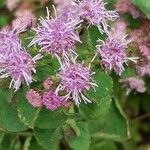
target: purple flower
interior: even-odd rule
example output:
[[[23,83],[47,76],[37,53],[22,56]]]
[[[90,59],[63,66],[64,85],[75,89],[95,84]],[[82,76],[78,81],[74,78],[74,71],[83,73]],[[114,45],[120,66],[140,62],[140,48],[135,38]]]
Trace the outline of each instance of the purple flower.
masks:
[[[149,75],[150,77],[150,63],[147,64],[142,66],[137,66],[136,68],[139,75],[142,76]]]
[[[123,33],[115,31],[108,33],[108,37],[105,42],[101,40],[97,41],[99,42],[97,46],[97,51],[101,59],[101,63],[105,70],[113,70],[117,73],[115,74],[122,75],[120,74],[124,71],[124,67],[123,64],[127,62],[127,59],[134,61],[134,58],[127,58],[125,51],[125,49],[130,41],[125,39],[127,35],[126,35]]]
[[[30,13],[25,13],[27,14],[22,14],[24,15],[17,17],[14,21],[13,19],[12,25],[13,29],[17,31],[22,31],[26,30],[26,29],[31,27],[32,25],[32,14]]]
[[[33,30],[36,32],[36,35],[29,46],[36,44],[40,46],[41,47],[41,51],[44,51],[50,54],[55,57],[59,58],[63,57],[67,58],[69,55],[74,54],[75,54],[75,46],[76,42],[80,42],[80,39],[78,34],[75,30],[75,25],[73,21],[71,22],[65,22],[61,17],[51,18],[50,20],[49,13],[48,11],[48,15],[46,19],[40,18],[40,21],[41,25],[37,28]]]
[[[42,97],[42,104],[48,109],[54,111],[55,110],[62,105],[61,98],[61,97],[57,95],[52,91],[47,91],[49,92],[44,92],[43,96]]]
[[[57,7],[58,15],[62,18],[67,22],[74,21],[76,21],[76,25],[80,24],[81,22],[80,18],[79,13],[78,5],[74,2],[69,2],[63,5],[58,5]]]
[[[15,52],[13,51],[17,52],[20,51],[21,47],[20,45],[20,41],[17,34],[12,31],[6,30],[5,31],[1,31],[0,34],[0,55],[4,55],[9,53],[11,52]]]
[[[41,58],[41,56],[40,54],[36,55],[33,59],[26,51],[19,51],[17,52],[11,52],[10,54],[3,56],[0,57],[0,74],[3,74],[0,77],[2,78],[10,76],[12,79],[10,85],[10,87],[12,87],[12,85],[16,92],[18,90],[21,84],[21,83],[26,82],[28,86],[32,81],[32,72],[34,73],[36,72],[34,66],[35,68],[35,61]]]
[[[131,92],[131,90],[134,90],[140,93],[144,93],[146,90],[145,84],[143,80],[135,77],[131,77],[126,79],[121,79],[120,81],[123,85],[123,87],[127,88],[127,94]]]
[[[58,93],[62,91],[66,91],[68,93],[62,98],[65,100],[72,99],[74,100],[76,105],[77,105],[78,107],[81,102],[82,99],[86,104],[87,102],[91,103],[91,101],[82,93],[85,91],[90,89],[90,87],[94,87],[97,86],[93,81],[92,83],[92,79],[91,75],[94,73],[91,74],[89,69],[83,66],[83,64],[76,63],[75,61],[71,63],[67,62],[63,63],[65,64],[61,64],[61,69],[57,76],[60,80],[61,81],[56,90],[56,93]]]
[[[41,107],[42,106],[42,102],[40,94],[36,91],[32,89],[31,89],[26,93],[26,97],[29,103],[34,107]]]
[[[21,0],[6,0],[6,4],[8,9],[11,11],[15,9],[18,5],[20,1]]]
[[[98,26],[99,30],[101,33],[109,31],[108,30],[109,25],[107,23],[108,20],[111,21],[117,20],[115,19],[118,18],[118,13],[117,15],[116,11],[110,11],[105,8],[106,3],[103,2],[103,0],[83,0],[79,2],[79,14],[82,20],[83,19],[87,21],[88,21],[89,25],[94,25]]]

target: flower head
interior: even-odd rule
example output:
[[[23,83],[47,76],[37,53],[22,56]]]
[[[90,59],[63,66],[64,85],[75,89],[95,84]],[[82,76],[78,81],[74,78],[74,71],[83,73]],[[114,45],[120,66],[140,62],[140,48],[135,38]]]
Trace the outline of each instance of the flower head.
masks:
[[[42,106],[42,102],[40,94],[36,91],[32,89],[31,89],[26,93],[26,97],[29,103],[34,107],[41,107]]]
[[[44,89],[48,90],[52,87],[53,83],[52,79],[48,77],[44,82],[43,85],[44,85]]]
[[[31,27],[32,25],[32,14],[28,13],[24,14],[23,15],[16,18],[12,23],[13,30],[14,29],[18,31],[22,31],[26,30],[26,29]]]
[[[7,8],[11,11],[15,9],[18,5],[20,1],[21,0],[6,0]]]
[[[51,18],[50,20],[49,13],[46,19],[40,18],[40,21],[41,25],[37,28],[33,30],[36,32],[36,36],[33,39],[30,45],[36,44],[40,46],[42,51],[44,51],[50,54],[55,57],[66,57],[71,54],[74,54],[75,46],[76,42],[80,41],[78,33],[75,31],[75,27],[74,22],[65,22],[62,17]]]
[[[140,93],[144,93],[146,90],[145,84],[143,80],[135,77],[131,77],[126,79],[121,79],[120,82],[123,83],[123,87],[127,88],[128,92],[127,90],[127,94],[131,92],[131,90],[134,90]]]
[[[118,13],[117,15],[116,11],[110,11],[105,8],[105,4],[107,4],[102,1],[104,0],[83,0],[81,1],[80,1],[78,5],[79,5],[79,14],[81,18],[82,19],[86,20],[91,26],[91,24],[94,25],[98,26],[99,29],[101,33],[106,32],[107,32],[109,25],[107,23],[108,19],[110,21],[114,21],[118,17]]]
[[[76,63],[75,61],[71,63],[66,62],[63,64],[62,64],[60,72],[58,74],[58,78],[60,79],[60,83],[56,90],[56,94],[57,93],[60,91],[66,91],[67,93],[67,95],[62,98],[66,100],[71,99],[72,99],[76,102],[74,103],[79,106],[79,105],[81,102],[82,99],[86,104],[87,102],[91,103],[91,101],[87,98],[84,96],[83,92],[90,89],[90,87],[95,87],[96,85],[93,81],[92,83],[92,79],[91,75],[94,73],[91,74],[89,69],[83,66],[83,64]]]
[[[44,92],[43,96],[42,97],[42,104],[48,109],[53,111],[57,109],[57,108],[61,106],[62,102],[61,101],[61,97],[57,95],[52,91],[47,91],[49,92]]]
[[[4,55],[9,53],[15,51],[15,52],[20,51],[21,47],[20,45],[20,41],[17,34],[12,31],[6,30],[5,31],[1,31],[0,34],[0,55]]]
[[[136,67],[137,71],[140,76],[145,76],[146,75],[150,76],[150,63],[149,63],[147,64],[146,64],[142,66],[138,66]]]
[[[18,52],[11,52],[10,54],[3,56],[0,57],[0,65],[1,69],[0,70],[0,74],[3,74],[0,77],[6,77],[10,76],[12,79],[10,85],[11,88],[13,86],[16,92],[18,90],[21,84],[21,83],[25,81],[27,84],[28,86],[32,81],[32,72],[34,73],[36,72],[34,66],[35,68],[35,61],[41,58],[41,54],[37,55],[33,58],[25,51],[20,51]]]
[[[107,70],[113,70],[117,73],[115,74],[122,75],[120,74],[124,71],[124,67],[123,64],[127,62],[127,57],[125,51],[126,46],[127,48],[127,44],[131,41],[127,40],[126,39],[126,35],[122,33],[115,31],[117,32],[113,31],[115,32],[110,32],[108,35],[108,37],[105,42],[101,40],[99,40],[99,44],[97,46],[97,51],[101,59],[101,63],[103,67]]]

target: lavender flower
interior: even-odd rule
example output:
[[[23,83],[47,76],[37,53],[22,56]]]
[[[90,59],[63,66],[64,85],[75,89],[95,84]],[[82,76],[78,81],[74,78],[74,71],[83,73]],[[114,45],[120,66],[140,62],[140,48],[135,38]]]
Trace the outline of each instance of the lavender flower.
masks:
[[[61,69],[57,76],[60,80],[61,81],[56,90],[57,95],[60,91],[65,91],[68,93],[62,98],[65,100],[72,99],[74,100],[76,105],[77,105],[78,107],[81,102],[82,99],[85,103],[91,103],[91,101],[82,93],[85,91],[90,89],[90,87],[91,87],[95,88],[93,87],[97,86],[93,81],[92,83],[92,79],[91,75],[94,74],[89,72],[91,71],[87,68],[83,66],[83,64],[76,63],[75,60],[72,63],[66,62],[63,64],[61,64]]]
[[[32,14],[27,13],[23,15],[16,18],[12,23],[13,30],[14,29],[17,31],[21,31],[31,27],[32,25]]]
[[[41,107],[42,106],[42,102],[40,94],[36,91],[32,89],[31,89],[26,93],[26,97],[29,103],[34,107]]]
[[[34,73],[36,72],[34,66],[35,68],[35,61],[41,58],[41,56],[40,54],[36,55],[33,59],[26,51],[21,51],[17,52],[11,52],[10,54],[3,56],[0,57],[0,74],[1,74],[0,78],[2,78],[10,76],[12,79],[10,85],[10,87],[12,87],[12,85],[16,92],[18,90],[22,82],[23,84],[24,80],[27,84],[28,86],[32,81],[32,72]]]
[[[20,1],[21,0],[6,0],[6,4],[8,9],[11,11],[15,9],[18,5]]]
[[[57,95],[52,91],[47,91],[49,92],[44,92],[43,96],[42,97],[42,104],[48,109],[53,111],[57,109],[57,108],[61,106],[61,97]]]
[[[142,66],[137,66],[136,68],[139,75],[142,76],[149,75],[150,77],[150,63],[147,64]]]
[[[122,75],[120,74],[124,71],[124,67],[123,64],[127,62],[127,59],[134,61],[136,61],[133,59],[138,59],[135,57],[131,58],[126,56],[125,49],[130,41],[131,40],[126,40],[126,36],[124,33],[116,32],[118,31],[113,31],[108,34],[108,37],[105,42],[101,40],[97,41],[99,42],[97,46],[97,51],[101,59],[101,63],[105,70],[113,70],[117,73],[115,74]]]
[[[0,34],[0,55],[4,55],[9,53],[12,52],[16,52],[20,51],[21,48],[20,43],[18,36],[15,32],[7,30],[3,31],[1,31]]]
[[[62,18],[67,22],[74,21],[76,21],[76,25],[80,24],[81,22],[80,18],[79,13],[78,5],[74,2],[67,2],[65,3],[63,4],[65,5],[58,5],[57,7],[58,15]]]
[[[83,19],[87,21],[88,21],[89,25],[94,25],[98,26],[99,30],[101,33],[109,31],[108,30],[109,25],[107,23],[108,20],[111,21],[117,20],[115,19],[118,18],[118,13],[117,15],[116,11],[110,11],[105,8],[106,3],[103,2],[103,0],[83,0],[79,2],[79,14],[82,20]]]
[[[77,32],[75,30],[75,26],[74,22],[68,22],[66,23],[61,17],[51,18],[50,20],[49,13],[48,11],[48,15],[46,19],[40,18],[40,21],[41,25],[37,28],[33,30],[38,34],[34,37],[30,45],[29,46],[36,44],[40,46],[41,47],[41,51],[44,51],[52,55],[53,56],[58,58],[63,57],[67,58],[70,55],[75,54],[75,46],[76,42],[80,42],[79,36]]]
[[[131,77],[126,79],[121,79],[120,82],[123,83],[123,87],[127,88],[127,94],[131,92],[131,90],[134,90],[140,93],[144,93],[146,90],[145,84],[143,80],[135,77]]]

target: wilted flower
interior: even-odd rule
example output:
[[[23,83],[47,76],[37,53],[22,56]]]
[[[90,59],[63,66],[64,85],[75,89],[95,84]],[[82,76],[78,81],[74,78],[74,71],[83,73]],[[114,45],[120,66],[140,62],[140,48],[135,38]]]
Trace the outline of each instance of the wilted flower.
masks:
[[[115,19],[118,18],[118,13],[117,15],[116,11],[111,11],[106,9],[105,6],[107,4],[102,1],[104,0],[83,0],[81,1],[80,1],[78,5],[79,5],[79,14],[82,20],[83,19],[87,21],[88,21],[89,25],[94,25],[98,26],[99,29],[101,33],[109,31],[108,30],[109,25],[107,23],[108,20],[111,21],[117,20]]]
[[[43,96],[42,97],[42,104],[48,109],[54,111],[55,110],[62,105],[61,98],[61,97],[57,95],[52,91],[47,91],[49,92],[44,92]]]
[[[61,91],[66,91],[67,93],[63,98],[64,100],[73,99],[73,100],[78,107],[81,102],[82,99],[86,104],[87,102],[91,103],[91,99],[90,101],[83,93],[85,93],[83,92],[90,89],[90,87],[93,87],[98,86],[92,81],[92,77],[91,77],[93,73],[90,73],[90,70],[87,68],[83,66],[83,64],[76,63],[75,60],[72,63],[68,62],[61,64],[61,69],[57,76],[60,80],[60,84],[58,86],[56,90],[56,94],[57,93]]]
[[[20,41],[17,34],[12,31],[6,30],[5,31],[1,31],[0,34],[0,55],[4,55],[10,53],[10,52],[14,52],[15,50],[15,52],[20,51],[21,47],[20,45]]]
[[[101,63],[104,68],[104,69],[109,70],[113,70],[117,73],[115,74],[122,75],[120,74],[124,71],[124,67],[123,64],[127,62],[127,59],[134,61],[135,61],[134,58],[130,58],[126,56],[125,49],[130,41],[131,40],[127,40],[126,37],[126,36],[128,36],[123,33],[115,31],[113,31],[108,34],[108,37],[105,42],[101,40],[97,41],[99,42],[97,46],[97,51],[101,59]]]
[[[48,77],[44,82],[43,84],[45,89],[48,90],[50,89],[53,84],[53,83],[52,79]]]
[[[75,46],[76,42],[80,41],[78,33],[75,31],[75,27],[74,22],[68,22],[66,23],[61,17],[51,18],[50,20],[49,13],[48,11],[48,15],[46,19],[40,18],[40,21],[41,25],[37,28],[33,30],[36,32],[36,35],[29,46],[36,44],[40,46],[41,47],[41,51],[44,51],[50,54],[55,57],[66,57],[71,54],[74,54]]]
[[[26,97],[29,103],[34,107],[41,107],[42,106],[42,102],[40,94],[36,91],[32,89],[31,89],[26,93]]]
[[[9,54],[4,56],[0,56],[0,74],[3,74],[0,77],[6,77],[10,76],[12,79],[10,85],[10,87],[12,87],[12,85],[16,92],[18,90],[22,82],[23,84],[24,80],[27,84],[28,86],[32,81],[32,72],[34,73],[36,72],[34,66],[35,68],[35,61],[41,58],[41,56],[40,54],[36,55],[33,59],[26,51],[21,51],[17,52],[12,52]]]
[[[145,84],[143,80],[135,77],[131,77],[126,79],[121,79],[120,81],[123,85],[123,87],[127,88],[127,94],[131,92],[133,90],[134,90],[140,93],[144,93],[146,90]]]

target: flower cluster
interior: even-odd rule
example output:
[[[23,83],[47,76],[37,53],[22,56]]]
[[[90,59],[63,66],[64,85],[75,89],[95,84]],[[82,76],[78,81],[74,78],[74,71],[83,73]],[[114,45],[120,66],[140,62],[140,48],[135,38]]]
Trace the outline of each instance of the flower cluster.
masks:
[[[134,90],[140,93],[144,93],[146,90],[145,84],[143,80],[135,77],[131,77],[126,79],[121,79],[120,82],[123,83],[123,87],[126,88],[127,88],[127,94],[131,92],[131,90]]]
[[[40,18],[40,20],[41,26],[33,30],[37,33],[35,34],[37,34],[33,39],[30,45],[30,46],[36,44],[40,46],[41,47],[41,51],[44,51],[52,55],[52,56],[61,58],[63,57],[67,58],[69,55],[74,54],[75,54],[75,44],[76,42],[80,42],[80,39],[78,34],[75,30],[75,24],[72,22],[64,22],[62,18],[58,17],[49,19],[49,15],[48,13],[47,19]]]
[[[103,0],[84,0],[80,1],[78,5],[79,5],[79,16],[83,19],[87,21],[89,22],[87,23],[98,26],[99,29],[101,33],[109,31],[108,30],[109,25],[107,23],[108,20],[111,21],[117,20],[115,19],[118,18],[118,13],[117,15],[116,11],[108,11],[105,7],[106,3],[103,2]]]
[[[75,61],[71,63],[67,63],[62,64],[60,72],[58,73],[58,77],[61,81],[61,82],[57,88],[56,91],[56,93],[58,93],[65,90],[68,93],[62,98],[65,100],[72,98],[75,102],[75,103],[78,107],[81,102],[82,99],[85,103],[91,103],[91,99],[90,101],[83,93],[85,90],[89,90],[91,86],[92,87],[98,86],[92,81],[92,77],[91,77],[93,73],[90,73],[90,70],[87,68],[83,66],[83,64],[76,63]]]
[[[105,42],[101,40],[97,41],[99,42],[97,46],[97,51],[101,59],[101,63],[103,67],[107,70],[113,70],[117,73],[115,74],[122,75],[120,74],[124,71],[124,67],[123,64],[127,62],[127,57],[125,51],[126,46],[127,48],[127,44],[131,41],[127,40],[126,39],[126,35],[122,33],[113,31],[109,33],[108,36],[107,40]]]
[[[0,46],[1,44],[0,53],[0,78],[8,77],[10,76],[12,80],[11,79],[10,87],[12,87],[17,91],[21,85],[21,83],[22,83],[26,82],[28,86],[32,81],[32,72],[35,73],[35,61],[41,58],[41,55],[39,54],[37,55],[33,58],[21,47],[19,39],[17,34],[13,31],[6,31],[4,32],[0,32]]]

